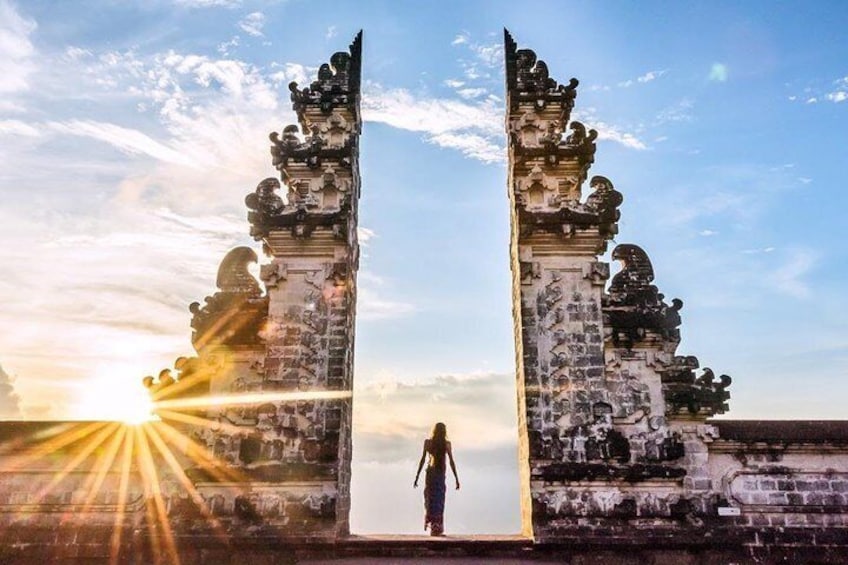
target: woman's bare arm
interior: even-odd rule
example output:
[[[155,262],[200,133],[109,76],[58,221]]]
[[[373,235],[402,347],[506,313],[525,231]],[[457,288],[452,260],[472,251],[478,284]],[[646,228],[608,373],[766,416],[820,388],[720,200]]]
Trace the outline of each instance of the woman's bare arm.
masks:
[[[420,473],[423,467],[426,457],[428,445],[429,440],[425,440],[423,448],[422,453],[418,466],[413,486],[414,488],[417,487]]]
[[[456,490],[460,489],[460,481],[459,481],[455,463],[452,452],[451,442],[447,442],[446,446],[446,450],[448,455],[451,469],[455,478],[456,484]]]

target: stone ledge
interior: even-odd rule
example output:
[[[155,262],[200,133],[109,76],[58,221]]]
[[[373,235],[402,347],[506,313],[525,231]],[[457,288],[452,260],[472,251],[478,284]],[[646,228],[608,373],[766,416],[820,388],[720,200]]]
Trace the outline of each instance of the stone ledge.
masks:
[[[727,420],[718,419],[706,421],[719,429],[719,439],[724,440],[733,440],[743,442],[821,443],[835,443],[848,445],[848,420]]]

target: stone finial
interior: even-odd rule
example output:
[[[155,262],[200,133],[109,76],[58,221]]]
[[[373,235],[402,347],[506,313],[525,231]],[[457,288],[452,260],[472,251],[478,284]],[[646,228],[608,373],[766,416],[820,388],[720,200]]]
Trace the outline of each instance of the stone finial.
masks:
[[[297,112],[300,123],[306,125],[305,112],[309,106],[317,106],[324,114],[330,114],[334,108],[342,106],[348,107],[354,115],[358,115],[361,75],[362,51],[362,30],[354,38],[348,52],[337,52],[332,55],[329,63],[322,64],[318,72],[317,79],[305,88],[299,89],[297,82],[290,82],[289,87],[294,110]]]
[[[612,258],[621,261],[623,265],[622,270],[613,277],[608,293],[604,298],[604,313],[615,343],[630,346],[641,341],[659,339],[676,345],[680,339],[678,328],[681,322],[679,312],[683,304],[679,299],[674,299],[671,306],[664,302],[664,297],[653,284],[654,274],[650,260],[644,250],[634,244],[620,244],[613,250]]]
[[[732,381],[731,377],[727,375],[721,375],[716,381],[714,372],[709,368],[705,368],[699,377],[695,372],[699,365],[697,358],[690,356],[683,357],[675,356],[671,364],[661,373],[663,394],[666,405],[666,413],[670,415],[697,417],[704,418],[723,413],[729,410],[728,402],[730,395],[728,389]]]
[[[261,287],[248,270],[248,266],[259,259],[252,249],[245,247],[239,247],[230,251],[221,262],[218,272],[217,283],[220,290],[213,295],[206,297],[203,306],[198,302],[191,303],[189,309],[193,316],[191,325],[194,330],[192,338],[193,344],[198,351],[208,345],[239,345],[243,346],[256,345],[261,342],[260,332],[267,318],[268,304],[268,297],[263,297]]]
[[[575,78],[571,78],[568,85],[561,85],[549,76],[547,64],[543,61],[538,59],[534,51],[527,49],[518,49],[517,45],[508,30],[504,29],[506,80],[506,89],[510,107],[515,110],[521,101],[531,101],[539,110],[550,104],[557,104],[562,110],[564,119],[560,123],[567,122],[576,97],[576,91],[579,81]]]
[[[258,263],[258,256],[253,249],[246,247],[237,247],[228,252],[220,264],[217,276],[217,286],[222,292],[242,294],[253,297],[261,295],[262,291],[258,283],[248,269],[249,264]]]

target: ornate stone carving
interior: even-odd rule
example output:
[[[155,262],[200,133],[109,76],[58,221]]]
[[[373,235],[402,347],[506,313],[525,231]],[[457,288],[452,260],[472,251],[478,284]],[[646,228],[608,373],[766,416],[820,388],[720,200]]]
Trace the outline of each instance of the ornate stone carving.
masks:
[[[217,282],[220,291],[206,298],[202,306],[197,302],[192,303],[189,308],[193,316],[191,324],[193,331],[192,342],[198,352],[208,345],[256,345],[260,343],[260,332],[267,318],[268,306],[268,298],[262,296],[262,291],[258,283],[249,272],[248,266],[259,260],[252,248],[240,247],[230,251],[221,262],[218,273]]]
[[[652,265],[646,253],[640,247],[630,244],[620,244],[613,250],[612,258],[621,261],[623,265],[622,270],[613,277],[609,290],[603,301],[605,319],[612,336],[614,343],[628,346],[657,335],[661,340],[677,343],[680,339],[678,328],[681,322],[679,312],[683,304],[679,299],[674,299],[670,306],[664,302],[664,297],[652,283],[654,276]]]
[[[587,197],[586,206],[588,209],[593,210],[598,214],[598,224],[602,235],[610,238],[619,232],[617,222],[620,217],[619,207],[623,202],[623,195],[614,188],[612,183],[606,177],[600,176],[595,176],[590,180],[590,185],[594,192]]]
[[[617,221],[620,215],[618,208],[623,201],[623,197],[606,177],[596,176],[591,179],[590,185],[594,190],[585,203],[562,198],[558,187],[569,179],[558,179],[546,175],[540,166],[536,165],[526,177],[516,180],[516,203],[522,235],[529,235],[536,231],[573,235],[576,231],[597,228],[602,239],[609,240],[618,232]]]
[[[350,181],[339,179],[334,168],[328,165],[320,176],[314,179],[299,180],[289,179],[290,190],[287,204],[279,206],[282,200],[275,192],[281,187],[279,181],[273,178],[266,179],[261,182],[254,193],[248,194],[244,201],[249,209],[248,220],[251,224],[251,235],[258,240],[264,239],[272,229],[289,229],[293,236],[299,238],[309,237],[317,227],[331,228],[338,237],[345,237],[346,231],[340,227],[346,223]],[[323,197],[330,193],[334,193],[332,206],[324,206],[327,201]],[[316,193],[322,196],[320,200],[316,197]]]
[[[541,158],[550,165],[554,165],[564,160],[576,159],[580,166],[582,180],[593,162],[596,149],[597,130],[592,129],[587,131],[585,126],[580,122],[572,121],[569,127],[573,132],[563,140],[561,131],[556,120],[546,122],[538,118],[532,120],[523,115],[521,119],[510,122],[510,130],[511,150],[519,162],[529,161]]]
[[[517,49],[517,45],[508,31],[504,29],[505,47],[506,75],[507,94],[510,106],[514,110],[518,108],[520,101],[531,101],[536,107],[541,109],[551,104],[557,104],[563,113],[560,123],[568,123],[570,112],[573,107],[579,80],[571,78],[568,85],[560,85],[554,79],[550,78],[547,65],[544,61],[538,59],[535,53],[529,49]]]
[[[724,413],[729,409],[728,402],[730,394],[727,390],[733,380],[727,375],[721,375],[716,381],[714,373],[711,369],[705,368],[699,377],[695,372],[699,365],[697,358],[693,356],[676,356],[672,362],[662,373],[662,388],[668,415],[689,416],[703,418]]]
[[[329,63],[322,64],[319,69],[317,79],[305,88],[299,89],[297,82],[290,82],[289,87],[294,110],[298,113],[299,122],[306,123],[305,115],[308,107],[318,107],[324,114],[330,114],[334,108],[343,107],[350,109],[354,116],[358,116],[358,106],[360,91],[362,46],[362,33],[360,30],[349,48],[349,52],[337,52],[332,55]]]
[[[298,125],[288,125],[283,130],[282,136],[274,131],[268,136],[272,143],[271,149],[272,163],[282,174],[284,182],[290,177],[288,169],[291,162],[305,165],[312,170],[318,168],[326,161],[336,161],[339,166],[349,168],[352,148],[355,138],[349,136],[339,145],[330,145],[320,133],[320,126],[313,125],[307,136],[302,140],[298,134]]]

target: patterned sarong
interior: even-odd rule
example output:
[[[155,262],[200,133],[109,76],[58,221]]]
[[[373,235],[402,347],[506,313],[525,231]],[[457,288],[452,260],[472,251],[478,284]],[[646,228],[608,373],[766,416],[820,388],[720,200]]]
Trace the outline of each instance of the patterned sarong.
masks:
[[[426,470],[424,495],[425,507],[425,529],[429,528],[432,536],[442,535],[444,529],[443,518],[445,505],[446,485],[446,473],[444,469],[428,466]]]

